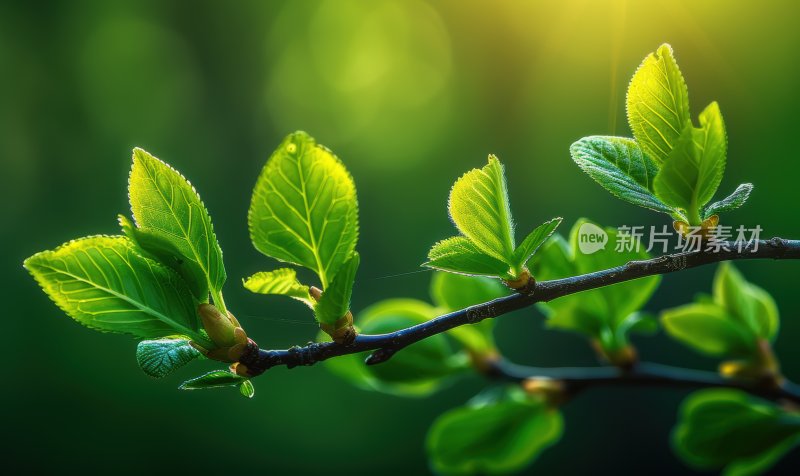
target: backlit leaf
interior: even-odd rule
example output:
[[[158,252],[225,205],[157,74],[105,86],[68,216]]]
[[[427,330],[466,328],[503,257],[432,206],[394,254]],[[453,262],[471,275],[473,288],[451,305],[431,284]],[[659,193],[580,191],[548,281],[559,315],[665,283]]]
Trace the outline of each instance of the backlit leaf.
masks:
[[[354,252],[351,256],[340,268],[338,273],[333,279],[330,285],[325,290],[319,301],[314,307],[315,316],[319,322],[331,325],[344,316],[350,308],[350,302],[356,273],[360,262],[360,258],[358,253]]]
[[[749,196],[753,189],[753,185],[749,183],[740,184],[732,194],[722,200],[713,203],[707,206],[703,213],[703,220],[715,214],[732,210],[739,208],[748,200]]]
[[[358,234],[358,212],[355,186],[352,178],[338,158],[304,132],[295,132],[287,137],[269,158],[255,186],[248,217],[251,240],[256,248],[267,256],[306,267],[316,272],[325,288],[354,250]]]
[[[295,270],[287,268],[282,268],[273,271],[256,273],[243,281],[244,287],[252,292],[262,294],[270,294],[285,295],[296,299],[313,307],[313,301],[309,294],[309,287],[301,284],[297,279]]]
[[[517,270],[524,267],[532,256],[538,249],[552,234],[561,223],[563,218],[559,217],[550,220],[540,225],[531,232],[516,249],[514,255],[514,265]]]
[[[424,266],[445,271],[470,275],[495,276],[505,278],[511,278],[509,265],[491,256],[485,254],[480,250],[466,237],[458,236],[436,242],[429,252],[427,261]]]

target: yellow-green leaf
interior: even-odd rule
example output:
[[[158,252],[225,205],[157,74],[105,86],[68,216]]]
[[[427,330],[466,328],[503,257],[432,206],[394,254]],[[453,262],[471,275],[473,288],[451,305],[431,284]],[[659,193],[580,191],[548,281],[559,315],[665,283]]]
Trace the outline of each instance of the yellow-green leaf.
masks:
[[[216,306],[224,311],[221,290],[226,278],[221,249],[215,235],[209,214],[193,186],[176,170],[140,148],[135,148],[133,154],[133,165],[129,180],[129,197],[134,219],[138,229],[134,234],[137,242],[142,248],[156,256],[165,264],[191,274],[193,278],[188,280],[201,303],[207,301],[207,289],[211,291]]]
[[[504,278],[512,278],[510,266],[506,263],[484,253],[473,244],[467,237],[457,236],[437,242],[430,250],[428,256],[428,261],[422,265],[427,267],[460,274],[473,275],[494,276]]]
[[[256,273],[243,281],[244,287],[254,293],[284,295],[297,299],[313,307],[313,301],[309,293],[309,287],[300,283],[297,279],[295,270],[287,268],[282,268],[273,271]]]
[[[54,250],[39,253],[25,260],[25,266],[52,300],[71,317],[85,326],[102,331],[128,334],[141,338],[157,338],[178,334],[187,336],[204,345],[211,345],[200,332],[195,302],[187,285],[173,270],[139,254],[136,248],[127,238],[119,236],[94,236],[71,241]]]
[[[627,93],[627,111],[629,123],[636,140],[656,162],[661,163],[666,160],[682,132],[690,122],[688,95],[686,84],[674,58],[671,46],[665,43],[654,53],[648,54],[632,78]]]
[[[473,169],[457,180],[450,193],[448,208],[451,217],[459,231],[484,253],[511,266],[513,262],[515,248],[507,190],[503,167],[495,156],[490,155],[486,166],[481,169]]]
[[[258,250],[268,256],[287,262],[303,266],[316,272],[325,288],[354,250],[358,234],[358,215],[355,185],[352,178],[338,158],[329,150],[318,144],[305,132],[295,132],[287,137],[269,158],[255,186],[248,217],[251,240]]]

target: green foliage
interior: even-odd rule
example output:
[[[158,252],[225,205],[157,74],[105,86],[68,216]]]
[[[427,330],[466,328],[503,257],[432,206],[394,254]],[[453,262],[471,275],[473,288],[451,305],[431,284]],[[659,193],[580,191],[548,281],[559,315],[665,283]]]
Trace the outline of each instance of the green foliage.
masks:
[[[248,217],[251,240],[256,248],[267,256],[308,268],[316,272],[324,289],[354,252],[358,236],[358,211],[355,186],[352,178],[338,158],[304,132],[296,132],[286,137],[267,162],[255,186]]]
[[[440,241],[433,246],[424,265],[439,270],[470,275],[493,276],[508,280],[515,280],[524,273],[528,261],[538,248],[559,225],[561,218],[551,220],[533,230],[519,246],[515,245],[513,226],[503,166],[495,156],[490,155],[486,167],[469,171],[456,181],[451,190],[448,205],[449,214],[461,235]]]
[[[183,382],[178,388],[182,390],[193,390],[214,388],[237,387],[241,395],[247,398],[252,398],[255,393],[252,383],[246,378],[238,375],[227,370],[215,370],[207,373],[201,376]]]
[[[133,164],[129,181],[129,197],[134,219],[138,227],[134,228],[127,220],[122,220],[123,229],[141,248],[155,256],[158,260],[179,272],[190,285],[199,302],[207,302],[209,289],[217,307],[225,311],[221,291],[226,278],[221,249],[217,241],[209,215],[197,192],[183,176],[168,165],[141,149],[135,148],[133,154]]]
[[[309,287],[301,284],[297,279],[295,270],[288,268],[282,268],[268,272],[259,272],[242,281],[244,287],[252,292],[263,294],[285,295],[293,298],[305,303],[313,308],[314,303],[309,293]]]
[[[445,335],[439,334],[408,346],[394,356],[390,360],[379,365],[368,366],[363,362],[369,352],[347,355],[323,362],[329,370],[360,388],[402,396],[415,397],[426,396],[440,388],[447,382],[447,378],[465,369],[468,364],[466,356],[454,350]],[[437,316],[437,309],[429,304],[421,301],[409,299],[390,299],[374,305],[359,313],[356,323],[361,332],[369,334],[381,334],[407,328],[427,321]],[[321,339],[328,340],[326,335],[321,334]]]
[[[440,474],[495,474],[515,472],[530,464],[544,450],[558,441],[563,431],[563,422],[560,413],[525,393],[517,387],[510,387],[498,397],[477,399],[469,404],[446,412],[435,421],[428,434],[426,445],[433,469]]]
[[[714,389],[696,392],[686,399],[681,409],[678,424],[673,433],[673,445],[678,455],[688,464],[699,469],[708,470],[725,468],[724,474],[731,476],[740,476],[756,474],[766,471],[784,454],[800,443],[800,415],[795,411],[787,411],[771,403],[751,397],[737,390]]]
[[[572,145],[571,154],[574,161],[591,177],[615,196],[633,204],[668,214],[693,226],[698,226],[713,214],[737,208],[745,203],[752,188],[752,184],[741,184],[730,197],[706,207],[720,185],[726,164],[727,140],[724,123],[717,102],[712,102],[699,116],[700,128],[694,127],[690,118],[687,88],[669,45],[664,44],[653,54],[648,55],[634,75],[628,88],[627,103],[628,120],[635,139],[595,136],[583,138]]]
[[[315,315],[318,321],[322,323],[333,325],[348,312],[356,273],[360,262],[360,258],[358,252],[353,252],[349,259],[343,264],[339,271],[314,308]]]
[[[200,352],[190,345],[188,339],[172,338],[167,339],[149,340],[142,341],[138,344],[136,354],[137,363],[144,373],[155,378],[162,378],[200,356]]]
[[[660,283],[660,276],[651,276],[562,297],[540,305],[548,317],[548,326],[580,333],[598,341],[607,354],[613,354],[628,345],[627,333],[638,330],[651,331],[653,327],[652,320],[640,311]],[[649,255],[642,246],[636,251],[635,241],[630,250],[616,251],[614,244],[617,240],[617,229],[605,228],[608,238],[606,246],[591,254],[585,254],[580,250],[579,231],[585,224],[594,225],[590,220],[580,219],[575,223],[570,234],[570,241],[566,242],[560,235],[554,235],[542,247],[532,270],[539,279],[546,280],[562,278],[584,274],[625,264],[630,261],[648,259]]]
[[[468,276],[457,274],[441,272],[435,272],[431,282],[431,296],[435,304],[440,310],[441,314],[467,308],[471,306],[509,295],[509,289],[496,280],[479,276]],[[449,335],[470,351],[482,355],[490,354],[496,351],[493,336],[495,319],[487,319],[471,325],[457,327],[448,331]]]
[[[700,352],[715,356],[732,357],[755,357],[759,351],[758,344],[759,340],[773,341],[777,334],[779,326],[779,314],[775,302],[767,292],[753,284],[746,281],[731,263],[723,263],[719,267],[714,279],[713,290],[713,299],[699,298],[698,302],[663,311],[661,319],[667,334]]]
[[[204,345],[210,345],[200,331],[195,302],[191,290],[175,271],[141,255],[132,242],[122,236],[94,236],[71,241],[52,251],[44,251],[25,260],[25,266],[52,300],[68,315],[85,326],[102,331],[128,334],[141,338],[159,338],[177,334],[186,336]]]

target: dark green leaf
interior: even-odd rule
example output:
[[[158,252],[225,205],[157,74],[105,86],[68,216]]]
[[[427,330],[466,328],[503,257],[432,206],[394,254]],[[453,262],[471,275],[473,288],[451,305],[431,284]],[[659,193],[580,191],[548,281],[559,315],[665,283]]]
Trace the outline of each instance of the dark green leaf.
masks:
[[[191,390],[226,387],[231,387],[238,386],[247,381],[247,379],[231,372],[226,370],[216,370],[186,381],[178,387],[182,390]]]
[[[189,344],[189,340],[176,338],[177,339],[168,339],[148,340],[142,341],[137,345],[136,357],[139,367],[148,375],[155,378],[161,378],[176,370],[202,354]]]

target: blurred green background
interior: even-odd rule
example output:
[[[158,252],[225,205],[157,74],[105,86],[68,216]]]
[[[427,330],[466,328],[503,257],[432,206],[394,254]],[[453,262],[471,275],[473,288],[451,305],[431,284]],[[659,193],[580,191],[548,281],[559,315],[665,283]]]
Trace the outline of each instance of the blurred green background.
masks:
[[[361,391],[335,378],[323,368],[275,369],[256,380],[256,399],[247,402],[234,391],[178,392],[177,383],[214,365],[196,364],[163,381],[150,380],[136,368],[133,339],[89,332],[60,313],[20,266],[26,256],[84,234],[117,233],[116,214],[128,212],[125,190],[132,146],[141,146],[178,168],[196,185],[212,215],[228,269],[227,302],[262,348],[283,348],[308,341],[316,334],[310,313],[292,301],[248,294],[239,284],[240,278],[277,265],[254,250],[247,237],[246,212],[257,174],[271,151],[286,133],[303,128],[339,155],[355,177],[360,198],[362,263],[354,299],[354,310],[389,296],[426,297],[430,273],[417,272],[431,243],[452,234],[445,207],[449,187],[460,174],[485,162],[488,153],[496,153],[506,164],[513,210],[522,232],[558,214],[566,218],[562,233],[581,215],[608,225],[666,224],[666,218],[615,200],[577,169],[567,151],[574,139],[593,134],[629,135],[623,110],[627,82],[643,57],[664,41],[672,44],[689,86],[693,115],[716,98],[726,119],[730,143],[728,165],[720,196],[746,180],[757,186],[749,204],[725,217],[730,223],[762,226],[768,236],[800,237],[797,139],[800,135],[799,5],[793,1],[562,1],[554,2],[382,1],[160,2],[0,2],[0,203],[3,279],[4,429],[11,443],[3,444],[4,465],[38,471],[161,473],[172,471],[267,474],[421,474],[427,472],[423,438],[435,415],[464,402],[485,384],[479,377],[463,381],[428,399],[409,400]],[[656,474],[689,472],[672,455],[667,440],[682,390],[594,390],[566,406],[566,433],[561,443],[543,455],[533,468],[543,474],[609,471]],[[529,310],[499,319],[497,334],[503,350],[515,361],[539,365],[591,365],[597,362],[580,337],[544,330],[540,313]],[[784,323],[776,346],[788,377],[800,380],[800,302],[797,298],[798,263],[741,263],[748,278],[775,294]],[[709,291],[713,266],[666,277],[649,308],[654,311],[690,300],[696,291]],[[660,336],[637,340],[645,359],[709,369],[716,364]],[[800,455],[794,453],[775,469],[786,473],[800,465]]]

